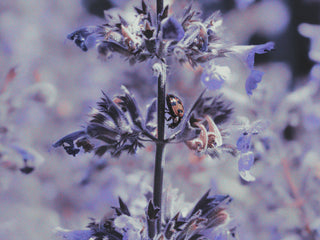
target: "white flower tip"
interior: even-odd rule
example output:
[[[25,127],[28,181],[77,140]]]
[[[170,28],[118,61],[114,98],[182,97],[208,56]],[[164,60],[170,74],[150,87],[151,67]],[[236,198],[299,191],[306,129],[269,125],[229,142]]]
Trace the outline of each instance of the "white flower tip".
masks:
[[[163,71],[163,66],[159,63],[155,63],[152,68],[153,69],[153,73],[155,77],[159,77],[161,73],[162,75]]]
[[[256,178],[252,175],[251,174],[249,171],[240,171],[239,174],[243,180],[248,181],[246,182],[251,182],[256,180]]]

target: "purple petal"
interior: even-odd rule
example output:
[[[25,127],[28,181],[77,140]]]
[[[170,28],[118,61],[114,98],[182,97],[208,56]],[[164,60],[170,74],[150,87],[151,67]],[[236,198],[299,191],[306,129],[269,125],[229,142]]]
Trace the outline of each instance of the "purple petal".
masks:
[[[253,152],[246,152],[248,153],[241,154],[240,158],[238,162],[238,168],[240,177],[246,181],[254,181],[255,179],[255,177],[251,175],[251,174],[249,171],[251,168],[254,162],[254,156]]]
[[[251,146],[251,135],[247,135],[249,134],[245,135],[242,135],[242,136],[238,138],[237,142],[237,146],[238,150],[242,152],[243,153],[245,153],[249,151]]]
[[[256,89],[259,82],[261,82],[263,74],[264,74],[263,72],[256,70],[253,69],[248,77],[246,81],[245,88],[248,95],[252,95],[252,90]]]
[[[220,89],[224,83],[229,77],[230,79],[231,72],[228,66],[219,66],[212,64],[208,67],[206,67],[201,76],[201,81],[206,88],[210,90]]]
[[[267,42],[267,43],[259,45],[254,46],[248,54],[247,59],[247,63],[250,69],[253,69],[254,65],[254,60],[255,54],[262,54],[266,53],[271,50],[274,49],[274,43],[272,42]]]
[[[84,51],[86,51],[90,48],[94,47],[98,39],[102,38],[100,37],[99,37],[98,33],[101,29],[100,27],[90,26],[88,27],[81,28],[67,35],[67,39],[74,41],[74,43]]]
[[[219,75],[218,78],[213,78],[209,75],[207,73],[203,73],[201,77],[201,81],[207,89],[211,90],[220,89],[224,83],[225,81]]]
[[[245,153],[241,154],[240,158],[238,162],[238,168],[240,172],[245,171],[249,171],[251,168],[254,162],[254,156],[253,152],[250,151],[250,152]]]
[[[173,39],[179,41],[183,38],[184,34],[185,33],[183,28],[179,21],[174,18],[175,17],[169,17],[163,24],[163,38],[166,39]]]

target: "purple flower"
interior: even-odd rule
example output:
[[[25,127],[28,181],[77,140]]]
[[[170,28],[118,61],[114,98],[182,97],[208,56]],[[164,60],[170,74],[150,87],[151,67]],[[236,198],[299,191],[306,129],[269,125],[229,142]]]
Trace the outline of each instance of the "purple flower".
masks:
[[[21,155],[23,162],[23,167],[20,168],[20,171],[25,174],[28,174],[34,171],[35,167],[39,165],[44,162],[44,160],[42,156],[37,152],[34,150],[30,148],[22,147],[18,145],[12,145],[11,147],[18,153]]]
[[[209,67],[206,67],[203,72],[201,76],[201,81],[206,88],[210,90],[220,89],[226,80],[230,78],[231,72],[228,66],[219,66],[212,64],[210,64]]]
[[[251,146],[251,134],[244,134],[238,138],[237,142],[237,146],[238,150],[242,152],[243,153],[245,153],[249,151]]]
[[[255,54],[262,54],[266,53],[271,50],[274,49],[274,43],[272,42],[267,42],[267,43],[259,45],[245,46],[236,46],[232,48],[233,54],[234,52],[236,56],[240,57],[241,60],[245,62],[251,71],[246,81],[245,87],[248,95],[252,95],[252,90],[256,89],[257,88],[257,84],[262,81],[261,80],[263,75],[263,72],[254,69],[254,60]]]
[[[177,19],[172,16],[168,16],[169,12],[169,5],[164,6],[162,13],[158,14],[142,0],[141,4],[141,8],[135,7],[136,13],[129,23],[120,15],[114,16],[110,13],[105,12],[106,24],[98,26],[85,27],[77,30],[68,35],[67,38],[73,42],[84,51],[88,51],[89,48],[96,47],[100,57],[104,58],[109,57],[114,53],[118,53],[124,57],[132,64],[149,60],[156,57],[162,59],[173,56],[181,63],[187,62],[194,68],[197,64],[207,62],[218,57],[225,57],[229,49],[221,40],[222,31],[221,30],[222,19],[218,10],[213,14],[203,21],[200,17],[197,10],[194,10],[191,6],[185,9],[182,18]]]
[[[253,152],[249,151],[251,152],[242,153],[240,156],[238,163],[238,167],[239,173],[242,179],[243,179],[246,181],[254,181],[255,179],[255,177],[251,175],[249,171],[253,165],[254,161],[254,156]]]
[[[263,120],[258,120],[250,124],[249,120],[245,118],[241,120],[243,125],[242,129],[242,133],[240,137],[238,138],[237,143],[237,148],[240,152],[240,156],[238,161],[238,165],[239,175],[246,181],[254,181],[255,177],[251,175],[249,171],[254,163],[254,154],[251,150],[252,140],[253,136],[259,134],[265,130],[269,125],[269,121]]]
[[[249,171],[251,168],[254,162],[254,156],[253,152],[250,151],[242,154],[241,154],[240,158],[238,162],[238,168],[240,172],[243,171]]]
[[[94,47],[96,45],[98,37],[98,32],[103,30],[102,28],[98,26],[99,27],[94,26],[91,26],[87,27],[81,28],[67,35],[67,39],[74,41],[74,42],[81,50],[86,51],[90,48]]]
[[[162,27],[163,33],[163,38],[166,39],[171,39],[179,41],[183,38],[185,32],[181,24],[178,20],[173,17],[170,17],[164,22]]]
[[[259,45],[253,46],[250,50],[247,56],[247,57],[246,61],[250,69],[253,69],[254,67],[254,60],[255,54],[262,54],[266,53],[271,50],[274,49],[274,43],[272,42],[267,42],[267,43]]]
[[[257,88],[258,83],[261,82],[262,78],[262,77],[264,73],[258,70],[255,70],[253,69],[248,77],[246,81],[245,88],[248,95],[252,95],[252,91]]]

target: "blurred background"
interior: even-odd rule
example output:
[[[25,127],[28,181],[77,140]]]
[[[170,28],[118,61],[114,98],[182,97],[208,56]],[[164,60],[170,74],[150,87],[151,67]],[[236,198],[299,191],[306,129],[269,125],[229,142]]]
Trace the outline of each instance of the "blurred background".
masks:
[[[52,144],[63,136],[77,130],[86,123],[91,107],[101,98],[101,89],[111,96],[120,92],[120,86],[125,85],[133,92],[143,111],[156,95],[156,84],[152,78],[151,64],[143,63],[132,66],[118,56],[106,61],[98,59],[96,51],[83,52],[65,38],[69,33],[83,26],[104,24],[104,10],[120,11],[124,16],[132,11],[132,6],[140,6],[140,1],[76,0],[41,1],[37,0],[1,0],[0,5],[0,217],[0,239],[54,239],[55,228],[76,229],[85,228],[91,216],[97,219],[112,213],[110,206],[117,206],[117,197],[121,196],[137,214],[141,212],[146,201],[143,195],[149,192],[153,179],[154,146],[150,144],[133,156],[123,156],[119,159],[95,159],[91,154],[84,154],[73,157],[67,154],[61,149],[53,149]],[[260,157],[256,156],[257,166],[255,171],[257,182],[248,184],[239,178],[235,161],[204,159],[191,154],[184,145],[168,146],[165,185],[171,188],[178,188],[188,202],[196,201],[209,187],[217,193],[230,194],[234,199],[233,219],[243,223],[238,225],[240,239],[320,239],[304,237],[303,229],[308,226],[310,231],[320,231],[320,205],[319,200],[320,169],[318,144],[319,140],[319,115],[313,116],[313,112],[320,112],[318,92],[312,93],[312,87],[306,88],[309,95],[291,106],[282,101],[285,96],[309,83],[310,79],[320,79],[320,71],[317,64],[320,60],[320,0],[200,0],[193,3],[203,11],[203,18],[218,10],[222,12],[226,40],[241,45],[261,44],[270,41],[275,42],[275,50],[270,53],[256,56],[254,63],[266,73],[257,96],[235,104],[236,113],[254,120],[264,118],[274,121],[268,136],[275,136],[282,148],[270,153],[264,148]],[[176,93],[184,100],[186,107],[191,105],[202,89],[199,74],[191,69],[177,65],[170,69],[168,91]],[[273,160],[280,155],[292,160],[290,167],[299,190],[311,185],[310,198],[303,200],[311,205],[301,207],[294,204],[297,197],[285,178],[286,172],[279,172],[286,164]],[[172,7],[171,13],[178,17],[190,1],[168,0]],[[234,74],[242,77],[244,73],[236,63],[232,63]],[[274,111],[280,103],[285,105],[276,115]],[[305,93],[297,93],[294,99],[298,99]],[[283,204],[287,199],[294,207]],[[284,227],[283,219],[291,219]],[[254,146],[259,153],[259,143]],[[266,168],[273,177],[267,174]],[[279,144],[274,142],[270,146]],[[303,162],[308,159],[307,165]]]

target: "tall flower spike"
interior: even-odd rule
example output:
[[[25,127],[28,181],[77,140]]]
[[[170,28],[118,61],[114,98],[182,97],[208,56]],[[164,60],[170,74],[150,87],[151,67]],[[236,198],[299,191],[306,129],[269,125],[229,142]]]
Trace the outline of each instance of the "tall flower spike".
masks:
[[[94,151],[95,155],[100,157],[107,152],[110,152],[112,156],[118,157],[123,152],[127,152],[131,154],[135,153],[137,149],[143,147],[142,141],[146,139],[156,139],[148,130],[146,126],[148,126],[152,108],[148,113],[148,121],[145,123],[142,117],[139,109],[134,98],[128,90],[123,86],[122,88],[125,94],[115,97],[113,101],[103,92],[104,96],[98,104],[98,109],[93,109],[92,117],[89,123],[84,130],[77,131],[66,136],[61,139],[54,144],[53,147],[58,147],[63,146],[67,153],[74,156],[79,153],[81,148],[86,152]]]

